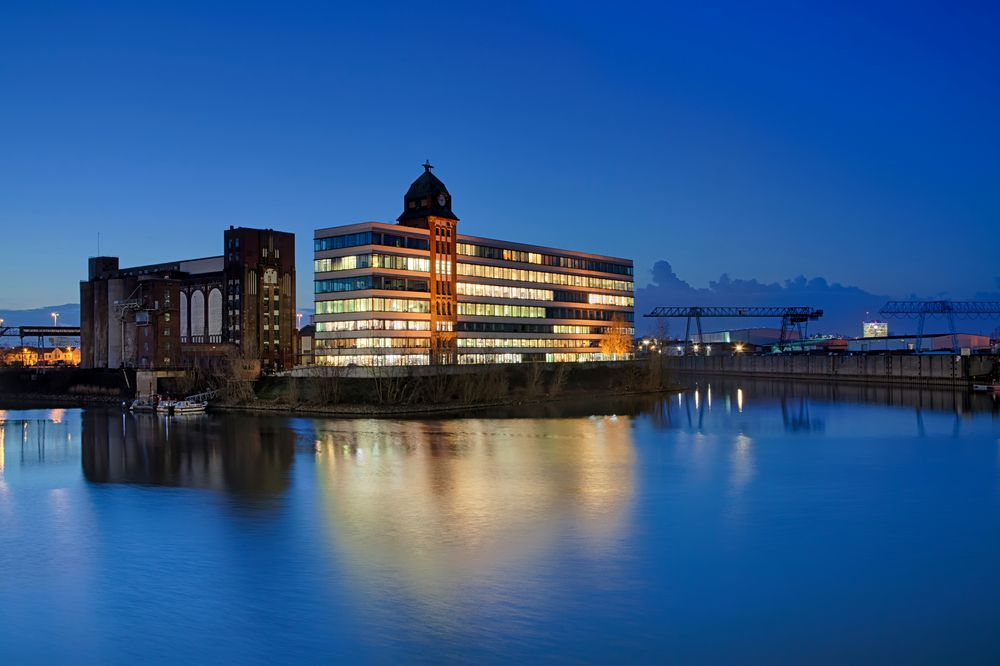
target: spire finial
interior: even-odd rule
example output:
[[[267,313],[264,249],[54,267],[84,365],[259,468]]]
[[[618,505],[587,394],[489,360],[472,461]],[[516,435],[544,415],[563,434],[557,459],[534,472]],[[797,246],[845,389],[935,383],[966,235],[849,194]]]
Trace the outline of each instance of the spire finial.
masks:
[[[425,162],[422,166],[424,167],[426,172],[430,172],[434,167],[430,164],[429,160],[425,160]]]

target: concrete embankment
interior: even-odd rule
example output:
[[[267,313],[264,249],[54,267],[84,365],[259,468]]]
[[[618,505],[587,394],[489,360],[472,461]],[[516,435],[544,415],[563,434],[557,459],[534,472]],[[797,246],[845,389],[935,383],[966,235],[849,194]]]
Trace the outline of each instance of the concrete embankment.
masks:
[[[761,355],[733,354],[713,356],[685,356],[669,357],[665,363],[666,370],[679,374],[738,375],[771,378],[806,379],[882,383],[911,383],[946,386],[964,386],[997,374],[998,357],[993,355],[959,356],[950,354],[900,355]]]

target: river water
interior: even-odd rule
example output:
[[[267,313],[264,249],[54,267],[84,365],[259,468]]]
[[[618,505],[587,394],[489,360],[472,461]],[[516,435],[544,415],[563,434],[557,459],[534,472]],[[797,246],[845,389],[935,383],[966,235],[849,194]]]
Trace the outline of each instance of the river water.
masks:
[[[1000,409],[993,398],[948,392],[727,381],[656,400],[549,405],[535,410],[427,420],[352,420],[224,414],[167,418],[101,409],[5,409],[0,414],[0,656],[4,664],[104,664],[404,662],[658,662],[702,664],[1000,663]]]

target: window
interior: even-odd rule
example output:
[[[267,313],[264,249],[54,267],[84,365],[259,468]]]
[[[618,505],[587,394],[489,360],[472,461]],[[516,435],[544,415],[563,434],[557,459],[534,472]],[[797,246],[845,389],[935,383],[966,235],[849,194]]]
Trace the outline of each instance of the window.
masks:
[[[376,311],[395,312],[430,313],[430,304],[428,300],[385,298],[357,298],[355,299],[347,299],[316,302],[316,314],[332,314]]]
[[[391,276],[367,275],[349,278],[340,278],[315,281],[315,293],[333,293],[343,291],[349,291],[371,289],[405,291],[427,292],[429,288],[427,279],[408,278]]]
[[[459,302],[458,307],[458,316],[518,317],[531,318],[545,318],[547,309],[543,307],[503,304],[472,303]]]
[[[633,266],[629,264],[622,264],[595,260],[584,257],[563,255],[551,255],[507,248],[503,248],[466,243],[457,243],[457,253],[461,255],[479,257],[489,259],[535,264],[608,273],[627,275],[633,275]]]
[[[479,277],[497,280],[539,283],[632,292],[634,288],[634,282],[583,275],[542,271],[460,262],[457,267],[457,275]]]

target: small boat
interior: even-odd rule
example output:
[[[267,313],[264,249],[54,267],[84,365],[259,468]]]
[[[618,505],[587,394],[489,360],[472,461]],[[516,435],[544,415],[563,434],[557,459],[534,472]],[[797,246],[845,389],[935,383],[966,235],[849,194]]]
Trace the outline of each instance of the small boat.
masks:
[[[977,392],[985,392],[997,394],[1000,394],[1000,383],[994,383],[990,384],[973,384],[973,390]]]
[[[136,413],[144,412],[145,413],[151,413],[157,410],[158,401],[154,398],[136,398],[129,406],[129,411]]]
[[[183,414],[190,414],[205,413],[208,404],[207,401],[197,401],[184,399],[173,403],[172,409],[172,413],[176,415]]]
[[[160,400],[156,406],[155,410],[157,414],[166,415],[173,414],[174,405],[176,404],[175,401],[169,400]]]

